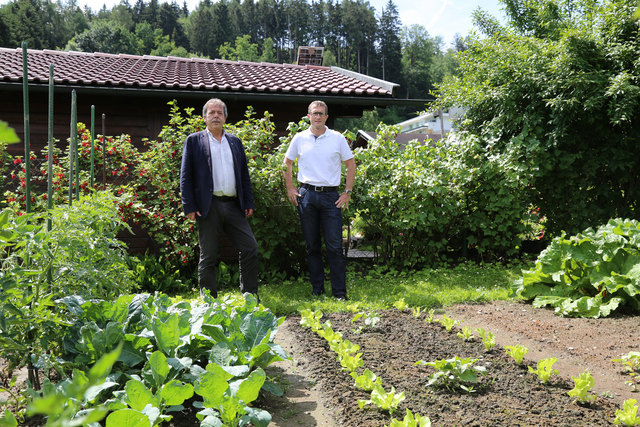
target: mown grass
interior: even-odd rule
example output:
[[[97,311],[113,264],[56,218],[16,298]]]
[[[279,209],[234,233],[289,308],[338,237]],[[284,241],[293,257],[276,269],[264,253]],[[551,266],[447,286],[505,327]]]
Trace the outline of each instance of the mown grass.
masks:
[[[297,313],[301,309],[320,310],[324,312],[332,312],[388,309],[393,307],[394,302],[403,299],[410,307],[420,307],[424,309],[443,308],[457,303],[480,302],[509,299],[509,288],[511,283],[520,276],[521,270],[529,267],[519,262],[510,265],[465,263],[454,267],[445,268],[425,269],[418,271],[390,271],[382,266],[366,265],[351,265],[348,271],[347,284],[349,301],[338,301],[331,297],[331,288],[327,280],[325,296],[315,297],[311,295],[311,286],[305,277],[289,280],[260,284],[259,293],[261,303],[279,317]],[[237,293],[236,289],[228,288],[219,293]]]

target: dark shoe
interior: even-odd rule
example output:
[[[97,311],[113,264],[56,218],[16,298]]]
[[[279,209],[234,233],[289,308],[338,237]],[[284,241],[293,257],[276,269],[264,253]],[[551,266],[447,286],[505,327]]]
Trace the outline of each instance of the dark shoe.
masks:
[[[318,297],[323,295],[325,293],[321,291],[314,291],[313,290],[312,295]]]
[[[335,300],[342,301],[348,301],[348,297],[345,295],[341,296],[334,297],[337,299]]]

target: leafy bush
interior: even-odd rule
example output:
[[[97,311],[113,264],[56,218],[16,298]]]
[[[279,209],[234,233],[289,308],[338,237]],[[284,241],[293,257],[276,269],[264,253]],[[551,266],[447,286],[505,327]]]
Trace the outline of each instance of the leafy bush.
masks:
[[[131,291],[135,285],[132,273],[127,266],[124,244],[116,238],[117,232],[127,226],[119,220],[114,204],[115,198],[107,193],[97,193],[89,197],[84,197],[72,206],[61,205],[51,210],[48,214],[34,213],[19,216],[7,209],[0,213],[0,284],[0,341],[3,347],[3,357],[11,362],[12,368],[38,362],[41,352],[47,351],[56,356],[60,352],[59,329],[68,322],[55,300],[74,293],[88,299],[99,298],[111,298]],[[47,220],[51,220],[51,230],[47,231]]]
[[[512,285],[512,296],[532,301],[535,307],[553,306],[559,315],[574,317],[605,317],[617,310],[624,308],[640,313],[640,224],[637,220],[613,219],[606,224],[596,229],[589,228],[575,236],[567,237],[563,234],[553,239],[551,243],[539,256],[533,270],[523,271],[523,276]]]
[[[259,243],[262,268],[271,274],[286,275],[298,275],[306,269],[304,246],[297,210],[290,203],[287,198],[283,175],[283,162],[285,153],[291,140],[296,133],[309,125],[305,118],[299,123],[289,123],[287,136],[280,138],[280,144],[275,143],[275,127],[268,112],[261,118],[255,118],[253,109],[249,108],[245,115],[245,119],[228,128],[238,136],[245,145],[256,208],[254,215],[250,220],[253,231]]]
[[[431,265],[457,257],[472,257],[491,260],[515,254],[525,227],[523,222],[527,211],[527,203],[522,189],[527,185],[525,168],[509,155],[498,155],[480,144],[480,139],[468,134],[460,134],[434,145],[411,143],[401,149],[394,141],[400,128],[381,125],[378,129],[378,138],[371,142],[367,149],[358,149],[355,154],[358,165],[353,204],[363,233],[374,242],[383,260],[388,264],[400,267]]]
[[[496,156],[514,156],[529,172],[528,201],[548,219],[546,226],[552,237],[564,230],[571,234],[601,224],[613,217],[637,217],[640,173],[639,115],[640,91],[636,61],[640,41],[636,12],[637,0],[608,0],[595,2],[554,2],[553,13],[548,12],[549,2],[532,1],[521,7],[510,1],[505,26],[475,16],[488,37],[474,37],[468,40],[468,49],[457,55],[460,73],[443,81],[438,90],[439,106],[465,106],[464,120],[459,121],[459,130],[473,134]]]

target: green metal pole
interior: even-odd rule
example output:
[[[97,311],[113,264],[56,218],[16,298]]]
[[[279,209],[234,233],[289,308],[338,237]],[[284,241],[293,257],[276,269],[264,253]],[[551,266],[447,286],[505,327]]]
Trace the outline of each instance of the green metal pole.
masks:
[[[25,158],[25,166],[26,184],[25,191],[26,211],[28,214],[31,210],[31,179],[30,156],[30,127],[29,108],[28,85],[27,42],[22,41],[23,68],[23,94],[24,116],[24,136]]]
[[[103,142],[102,140],[103,164],[103,187],[106,188],[106,176],[107,164],[106,149],[106,145],[107,141],[105,133],[105,127],[106,115],[103,113],[101,117],[102,119],[102,134]]]
[[[75,170],[75,196],[76,200],[79,200],[80,191],[79,180],[79,157],[78,148],[77,125],[77,103],[76,98],[74,95],[74,107],[73,111],[74,131],[74,136],[73,140],[74,146]],[[75,89],[73,94],[75,95]]]
[[[54,65],[50,63],[49,68],[48,118],[48,165],[47,172],[48,170],[47,191],[47,207],[50,212],[53,206],[53,186],[52,182],[53,168],[53,147],[54,143],[53,132],[54,90]],[[51,267],[48,267],[47,274],[47,282],[50,286],[52,282],[52,274]],[[50,215],[48,215],[47,222],[47,231],[50,232],[52,228],[52,221]]]
[[[93,188],[94,184],[94,172],[95,150],[94,146],[95,130],[95,105],[91,105],[91,137],[90,135],[91,140],[91,168],[90,183],[90,187]]]
[[[49,86],[48,109],[48,163],[47,202],[47,208],[50,210],[53,206],[53,186],[52,182],[53,168],[53,144],[54,146],[53,129],[54,93],[54,65],[50,63],[49,70]],[[51,231],[51,220],[50,217],[47,221],[47,230]]]
[[[75,142],[77,131],[77,124],[75,123],[76,95],[75,88],[73,91],[72,89],[71,110],[70,137],[69,156],[69,187],[68,198],[69,206],[71,206],[73,202],[73,194],[74,172],[74,167],[75,163],[74,159],[75,149]]]

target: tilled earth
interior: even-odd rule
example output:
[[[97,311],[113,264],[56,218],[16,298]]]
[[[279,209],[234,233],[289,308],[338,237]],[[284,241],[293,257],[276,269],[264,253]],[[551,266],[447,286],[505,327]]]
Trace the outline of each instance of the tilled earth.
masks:
[[[450,333],[437,323],[428,323],[409,312],[395,310],[380,312],[380,321],[375,328],[356,333],[358,323],[352,322],[353,314],[347,313],[328,314],[322,319],[331,321],[332,329],[343,334],[343,338],[359,345],[364,365],[380,377],[387,392],[394,386],[396,392],[404,392],[406,397],[393,416],[374,407],[359,409],[357,399],[370,399],[369,393],[357,389],[352,378],[344,371],[325,340],[299,324],[299,317],[289,317],[278,332],[283,346],[296,360],[295,374],[308,380],[307,388],[317,391],[305,400],[317,399],[317,408],[295,415],[295,402],[285,396],[280,402],[265,398],[259,405],[274,414],[274,423],[279,426],[302,425],[382,426],[390,423],[391,418],[403,419],[407,408],[414,413],[428,416],[435,426],[592,426],[611,425],[624,399],[638,396],[623,382],[628,379],[620,364],[614,364],[611,359],[638,348],[638,317],[626,317],[603,319],[565,319],[555,316],[551,310],[534,309],[529,305],[511,302],[497,302],[487,305],[458,306],[447,309],[448,316],[461,322]],[[479,359],[475,364],[487,367],[474,393],[439,390],[427,386],[428,378],[434,371],[430,366],[414,366],[415,362],[448,359],[456,356]],[[574,386],[571,377],[586,370],[595,373],[597,400],[588,405],[576,404],[566,393]],[[496,334],[498,345],[488,353],[479,338],[466,342],[456,334],[465,324],[473,328],[481,327]],[[540,359],[554,356],[560,360],[553,366],[561,372],[545,384],[526,369]],[[523,344],[531,350],[523,365],[518,365],[506,354],[503,345]],[[286,410],[291,411],[289,420],[281,417]],[[298,394],[305,390],[298,385],[294,389]]]

